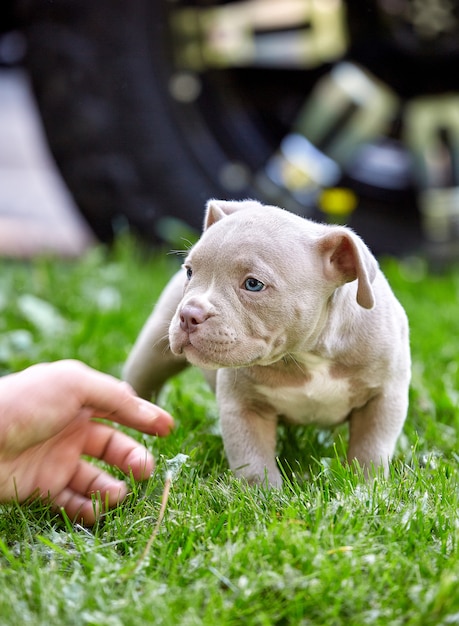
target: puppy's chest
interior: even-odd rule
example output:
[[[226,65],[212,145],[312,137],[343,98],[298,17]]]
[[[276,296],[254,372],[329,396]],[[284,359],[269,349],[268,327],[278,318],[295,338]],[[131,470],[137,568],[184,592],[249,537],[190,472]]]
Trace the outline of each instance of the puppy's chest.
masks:
[[[303,382],[295,381],[295,385],[289,384],[287,380],[278,385],[260,383],[255,385],[255,391],[274,408],[277,414],[288,421],[301,424],[313,423],[328,426],[342,422],[355,406],[355,395],[352,391],[352,381],[347,377],[337,377],[332,375],[332,369],[329,362],[325,361],[308,368],[308,373]]]

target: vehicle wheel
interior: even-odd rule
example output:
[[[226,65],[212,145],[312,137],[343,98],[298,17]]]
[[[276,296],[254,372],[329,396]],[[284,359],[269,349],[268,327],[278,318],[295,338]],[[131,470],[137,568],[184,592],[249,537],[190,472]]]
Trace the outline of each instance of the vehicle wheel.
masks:
[[[396,3],[383,0],[243,0],[224,2],[205,0],[130,0],[100,0],[96,3],[68,0],[44,4],[35,0],[18,0],[18,10],[30,40],[28,62],[51,147],[57,162],[84,215],[102,240],[109,240],[123,220],[150,242],[170,238],[171,217],[199,230],[205,201],[210,197],[256,198],[313,218],[347,222],[364,237],[376,253],[418,250],[423,239],[448,254],[457,245],[459,123],[456,119],[459,99],[459,26],[457,2],[419,3],[403,0]]]

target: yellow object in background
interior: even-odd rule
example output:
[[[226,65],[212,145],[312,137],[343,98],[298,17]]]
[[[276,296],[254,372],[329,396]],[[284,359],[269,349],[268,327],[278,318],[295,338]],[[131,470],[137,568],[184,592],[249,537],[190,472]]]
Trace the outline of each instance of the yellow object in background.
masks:
[[[319,207],[323,213],[327,215],[330,221],[343,223],[348,216],[356,209],[358,202],[358,197],[352,190],[345,188],[337,188],[324,189],[319,198]]]

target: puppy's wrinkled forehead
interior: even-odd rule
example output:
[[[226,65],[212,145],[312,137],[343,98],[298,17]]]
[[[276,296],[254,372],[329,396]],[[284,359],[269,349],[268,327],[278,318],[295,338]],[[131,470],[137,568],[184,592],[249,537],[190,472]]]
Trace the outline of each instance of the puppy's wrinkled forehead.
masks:
[[[207,229],[191,252],[190,257],[191,262],[203,262],[215,265],[221,262],[240,265],[255,263],[270,265],[274,264],[279,268],[294,257],[295,251],[304,248],[306,239],[302,220],[298,218],[298,222],[290,219],[290,214],[285,215],[285,219],[274,219],[260,211],[255,210],[235,214],[225,218]]]

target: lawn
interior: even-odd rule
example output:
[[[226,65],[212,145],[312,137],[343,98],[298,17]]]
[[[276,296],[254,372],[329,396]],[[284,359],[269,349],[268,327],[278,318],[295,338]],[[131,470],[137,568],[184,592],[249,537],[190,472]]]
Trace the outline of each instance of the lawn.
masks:
[[[429,274],[420,259],[402,262],[383,260],[384,270],[410,318],[413,366],[410,412],[387,480],[379,478],[369,486],[342,465],[347,437],[346,428],[331,432],[309,428],[282,431],[278,453],[286,479],[283,491],[245,488],[229,473],[222,450],[215,402],[198,372],[189,370],[167,385],[158,401],[176,417],[177,429],[166,439],[143,438],[157,457],[157,470],[145,485],[131,484],[131,493],[123,505],[107,514],[92,530],[71,524],[36,502],[26,506],[11,505],[0,507],[0,623],[4,626],[21,624],[131,626],[143,624],[187,625],[360,625],[364,624],[417,625],[459,624],[459,423],[458,322],[459,270],[450,270],[441,275]],[[99,247],[74,263],[40,259],[31,264],[0,260],[0,367],[2,375],[38,361],[72,357],[117,376],[136,334],[178,260],[165,252],[152,258],[137,250],[131,241],[121,241],[111,253]],[[172,472],[173,480],[164,516],[157,533],[152,536],[159,515],[166,474]]]

